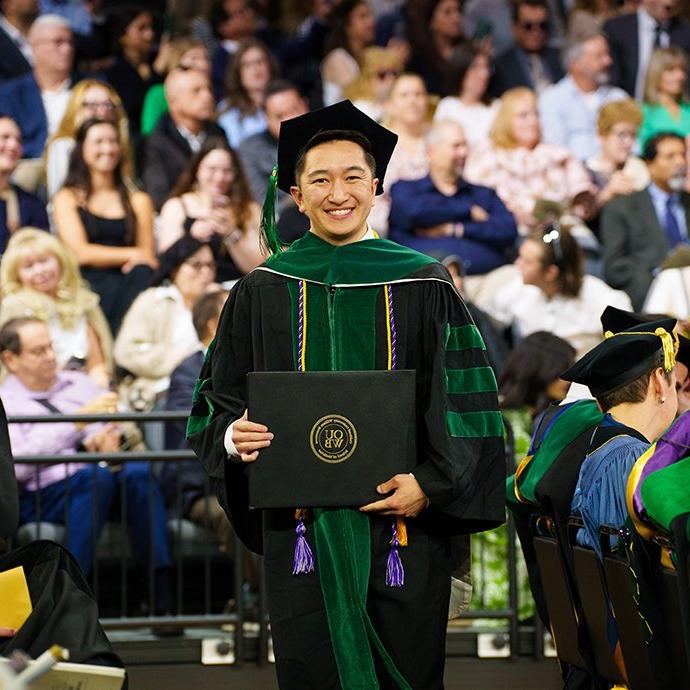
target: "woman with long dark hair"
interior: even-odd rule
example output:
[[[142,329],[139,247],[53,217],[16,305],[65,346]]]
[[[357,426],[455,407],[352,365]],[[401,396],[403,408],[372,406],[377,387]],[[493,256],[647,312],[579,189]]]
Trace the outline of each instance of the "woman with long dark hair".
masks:
[[[215,138],[207,140],[199,151],[193,156],[170,197],[161,209],[158,248],[161,253],[184,235],[190,235],[197,240],[210,243],[217,256],[217,277],[220,282],[236,279],[250,271],[262,262],[264,258],[259,248],[259,236],[260,206],[253,200],[247,180],[236,152],[222,139]]]
[[[74,253],[83,275],[100,298],[102,308],[115,335],[118,331],[122,318],[136,295],[147,286],[152,266],[156,265],[153,246],[153,205],[148,195],[136,189],[123,173],[122,147],[118,125],[108,121],[90,119],[83,123],[76,134],[76,145],[71,157],[65,185],[53,198],[53,218],[58,236]]]

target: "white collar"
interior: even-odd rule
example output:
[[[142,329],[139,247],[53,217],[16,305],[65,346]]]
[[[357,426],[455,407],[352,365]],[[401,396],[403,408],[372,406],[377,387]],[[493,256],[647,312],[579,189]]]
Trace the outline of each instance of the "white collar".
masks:
[[[659,23],[644,9],[641,7],[637,9],[638,20],[640,28],[650,30],[654,30]]]
[[[0,26],[16,44],[27,44],[28,42],[26,38],[17,27],[16,27],[9,22],[4,15],[0,14]]]
[[[356,242],[373,239],[378,239],[379,235],[374,231],[367,222],[367,232]],[[309,232],[314,232],[310,226]]]

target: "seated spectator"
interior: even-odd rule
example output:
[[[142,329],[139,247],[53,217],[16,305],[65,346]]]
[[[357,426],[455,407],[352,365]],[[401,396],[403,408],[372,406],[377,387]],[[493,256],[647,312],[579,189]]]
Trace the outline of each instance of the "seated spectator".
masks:
[[[94,118],[115,122],[119,128],[123,151],[123,169],[128,178],[133,177],[132,148],[130,141],[128,120],[121,101],[117,93],[109,84],[93,79],[84,79],[76,84],[72,90],[65,114],[54,134],[49,138],[44,155],[45,159],[47,196],[50,200],[62,187],[67,174],[70,156],[75,146],[75,138],[77,130],[86,120]]]
[[[25,2],[7,2],[0,5],[0,84],[6,81],[31,72],[31,64],[33,57],[28,38],[30,27],[40,12],[38,0],[29,0]]]
[[[690,265],[676,268],[668,268],[658,272],[652,282],[643,305],[644,313],[661,314],[666,314],[684,323],[690,322]]]
[[[686,91],[688,72],[688,56],[682,48],[672,46],[655,50],[651,57],[645,78],[643,107],[643,119],[639,135],[640,147],[643,148],[649,139],[660,132],[674,132],[684,137],[690,134],[690,102],[687,98]]]
[[[210,243],[217,258],[217,278],[222,282],[239,278],[252,270],[262,262],[264,257],[259,248],[259,228],[261,208],[252,198],[249,187],[237,154],[221,139],[209,139],[194,156],[161,211],[158,244],[159,251],[165,251],[179,238],[188,235],[200,241]]]
[[[244,139],[265,129],[266,125],[266,117],[264,107],[265,89],[269,82],[277,77],[278,67],[276,62],[265,45],[256,39],[250,39],[241,43],[231,59],[228,68],[224,100],[219,105],[218,123],[222,128],[231,147],[236,149]]]
[[[403,60],[399,50],[372,46],[364,50],[360,72],[353,82],[344,90],[344,96],[353,102],[356,107],[373,119],[380,122],[385,114],[385,105],[389,98],[394,81],[401,74],[403,67]]]
[[[450,120],[457,122],[465,131],[470,148],[487,139],[489,131],[495,117],[499,103],[491,98],[488,89],[492,66],[490,58],[484,51],[472,44],[461,44],[454,51],[450,61],[445,92],[449,94],[439,102],[434,115],[435,121]]]
[[[321,74],[323,85],[323,105],[328,106],[342,100],[344,91],[359,75],[365,49],[373,44],[375,35],[375,18],[369,2],[365,0],[342,0],[330,14],[331,32],[324,46],[325,56],[321,64]]]
[[[29,32],[29,41],[33,57],[32,72],[9,80],[0,86],[0,105],[5,113],[13,118],[21,128],[24,147],[23,157],[36,159],[41,157],[48,136],[55,132],[64,114],[70,96],[72,65],[74,53],[73,36],[67,21],[55,15],[43,15],[34,21]]]
[[[165,510],[157,483],[150,481],[148,463],[127,461],[116,469],[98,465],[87,465],[77,462],[53,465],[16,465],[15,470],[22,491],[20,495],[20,523],[40,520],[68,525],[67,546],[87,576],[93,570],[95,539],[108,519],[114,516],[120,505],[119,489],[126,481],[126,517],[137,561],[143,569],[152,557],[157,596],[156,610],[162,613],[173,609],[171,562],[167,540]],[[0,331],[0,358],[10,374],[0,386],[0,396],[9,415],[64,413],[111,413],[117,411],[117,396],[98,387],[88,375],[75,371],[63,371],[58,368],[47,324],[30,317],[9,321]],[[114,452],[120,448],[121,430],[116,424],[55,423],[9,424],[9,434],[15,455],[59,454],[76,460],[79,449],[95,452]],[[36,494],[41,491],[41,511],[39,519]]]
[[[535,228],[539,221],[535,214],[538,202],[546,201],[558,204],[563,211],[571,209],[584,216],[581,206],[588,207],[593,198],[591,181],[583,165],[564,147],[546,143],[542,139],[536,96],[531,90],[520,87],[504,93],[490,133],[490,140],[470,151],[465,176],[469,182],[492,187],[514,215],[523,232]]]
[[[210,75],[211,65],[208,51],[203,43],[197,39],[183,36],[172,40],[167,49],[165,71],[166,75],[176,69],[195,69]],[[141,134],[146,137],[151,133],[162,116],[168,112],[168,104],[165,95],[165,86],[161,83],[155,83],[147,90],[142,107],[141,128]]]
[[[640,325],[610,336],[562,375],[564,379],[587,385],[605,415],[593,436],[588,453],[581,467],[572,503],[572,512],[582,518],[585,527],[577,533],[577,542],[594,549],[601,559],[599,529],[603,524],[622,528],[628,516],[626,501],[626,487],[630,471],[637,460],[674,420],[677,407],[675,364],[672,331],[676,321],[668,319]]]
[[[161,486],[167,507],[175,514],[210,528],[218,539],[221,549],[231,555],[234,550],[234,532],[224,511],[211,491],[207,476],[197,460],[177,463],[165,462],[160,477]],[[192,318],[199,341],[199,348],[179,363],[171,373],[170,386],[166,400],[165,410],[190,412],[194,388],[203,363],[204,354],[215,334],[221,311],[227,297],[227,292],[220,290],[201,296],[192,308]],[[186,450],[190,448],[186,438],[186,422],[170,422],[166,427],[166,448],[173,450]]]
[[[519,0],[511,4],[512,22],[512,30],[515,43],[512,47],[498,55],[494,64],[494,71],[490,89],[492,94],[499,97],[507,90],[521,86],[529,88],[538,94],[562,78],[563,74],[559,51],[549,44],[550,32],[550,16],[549,3],[545,0]]]
[[[600,153],[596,154],[585,161],[585,165],[597,190],[596,205],[600,208],[613,198],[622,195],[627,195],[645,188],[649,182],[649,174],[646,166],[640,158],[632,153],[640,124],[642,120],[642,114],[636,102],[631,99],[610,102],[601,108],[597,120],[597,126],[600,143]]]
[[[118,93],[123,103],[130,126],[130,137],[137,142],[144,100],[147,92],[151,86],[163,80],[161,60],[153,61],[153,50],[155,38],[153,15],[151,11],[136,5],[118,5],[113,10],[110,17],[112,23],[111,33],[115,55],[112,63],[105,71],[106,79]]]
[[[428,157],[426,137],[430,124],[429,119],[429,99],[424,82],[419,75],[404,73],[395,80],[386,108],[385,126],[398,135],[398,140],[386,172],[383,194],[377,196],[369,220],[372,226],[380,235],[385,236],[388,231],[388,218],[390,210],[390,189],[397,180],[413,180],[425,177],[428,173]]]
[[[603,249],[605,279],[611,286],[627,292],[635,309],[640,309],[644,301],[654,273],[671,252],[679,245],[689,242],[686,215],[690,206],[690,196],[684,191],[686,163],[686,147],[683,138],[673,133],[661,133],[649,140],[643,154],[651,179],[650,183],[644,190],[615,198],[604,207],[601,215],[600,234]]]
[[[389,221],[389,238],[426,253],[439,252],[447,254],[454,253],[462,256],[465,271],[468,276],[483,275],[506,262],[505,252],[516,242],[517,230],[513,217],[493,190],[465,182],[462,176],[467,153],[467,144],[462,127],[452,122],[439,122],[434,125],[428,137],[429,175],[416,181],[398,181],[391,189],[391,209]]]
[[[43,321],[48,325],[58,366],[62,369],[86,371],[101,388],[109,388],[112,372],[112,338],[108,324],[100,307],[98,296],[83,283],[77,264],[72,254],[51,234],[25,227],[13,236],[0,263],[0,288],[2,295],[2,307],[0,311],[0,325],[18,317],[31,316]]]
[[[580,356],[596,345],[602,338],[599,315],[608,304],[623,309],[631,309],[630,301],[625,293],[610,288],[601,280],[591,275],[584,274],[584,257],[581,249],[567,228],[552,224],[543,231],[535,231],[522,241],[516,263],[521,277],[502,286],[485,305],[487,313],[505,327],[512,327],[515,338],[523,338],[537,331],[546,331],[558,336],[569,343]]]
[[[421,76],[428,92],[435,95],[443,93],[443,80],[449,65],[454,49],[464,40],[460,0],[422,0],[421,2],[409,3],[407,33],[406,37],[412,52],[405,69]]]
[[[0,113],[0,255],[4,252],[9,238],[18,228],[24,225],[32,225],[48,231],[49,225],[45,205],[36,197],[10,181],[12,174],[15,170],[22,156],[22,144],[21,131],[17,123],[11,118]]]
[[[192,322],[192,306],[214,284],[216,264],[213,252],[209,244],[201,242],[188,235],[174,242],[160,258],[160,266],[152,278],[150,287],[138,296],[127,313],[116,339],[114,349],[114,358],[117,365],[133,375],[134,379],[144,379],[148,382],[135,382],[135,388],[144,390],[153,400],[168,389],[170,373],[178,364],[198,349],[198,338]],[[133,382],[127,381],[125,388],[132,388]]]
[[[622,89],[608,85],[608,74],[612,63],[606,38],[597,32],[571,37],[564,54],[564,63],[568,73],[560,81],[544,90],[539,98],[539,108],[545,142],[566,147],[575,156],[583,161],[599,152],[599,143],[596,136],[596,117],[602,106],[611,101],[624,99],[628,96]]]
[[[122,147],[117,126],[110,122],[92,119],[82,124],[76,135],[76,146],[72,154],[65,185],[53,198],[53,219],[58,236],[74,253],[83,275],[100,298],[100,302],[113,334],[117,334],[123,317],[133,300],[149,281],[152,267],[155,263],[152,226],[153,214],[151,199],[143,192],[133,190],[123,171]]]
[[[224,136],[223,130],[211,120],[214,114],[214,103],[209,80],[207,75],[196,69],[187,70],[177,69],[170,73],[165,80],[165,94],[169,108],[168,114],[162,116],[146,142],[143,170],[144,187],[151,196],[157,209],[161,207],[187,165],[192,154],[198,151],[208,136]]]

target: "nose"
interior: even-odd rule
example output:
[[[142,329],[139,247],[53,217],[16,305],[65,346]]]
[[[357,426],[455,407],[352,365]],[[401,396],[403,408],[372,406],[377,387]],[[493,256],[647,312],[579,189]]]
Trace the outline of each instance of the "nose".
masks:
[[[329,198],[333,203],[340,204],[344,203],[347,199],[348,195],[341,180],[335,179],[330,189]]]

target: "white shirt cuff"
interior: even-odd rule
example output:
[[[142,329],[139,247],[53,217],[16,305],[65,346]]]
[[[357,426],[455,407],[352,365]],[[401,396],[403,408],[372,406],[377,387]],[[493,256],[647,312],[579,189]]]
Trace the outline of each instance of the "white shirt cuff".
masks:
[[[235,422],[231,423],[226,430],[224,438],[224,446],[226,450],[228,457],[239,457],[240,455],[232,439],[232,436]]]

